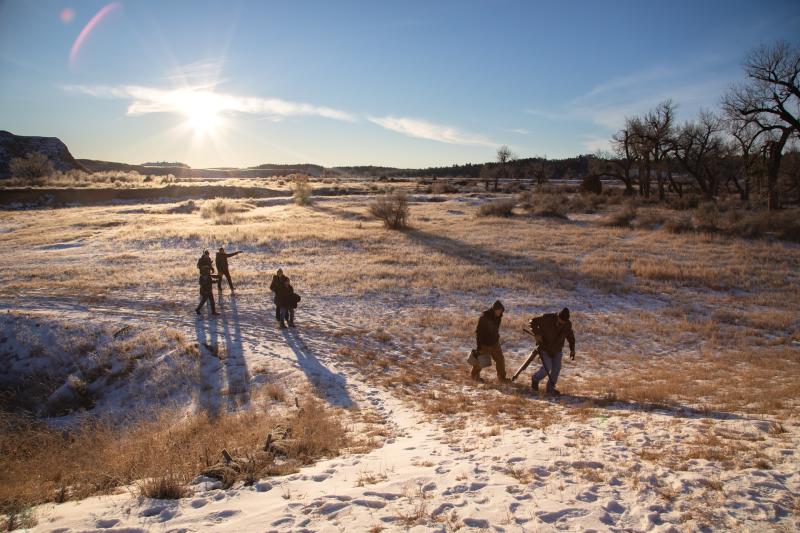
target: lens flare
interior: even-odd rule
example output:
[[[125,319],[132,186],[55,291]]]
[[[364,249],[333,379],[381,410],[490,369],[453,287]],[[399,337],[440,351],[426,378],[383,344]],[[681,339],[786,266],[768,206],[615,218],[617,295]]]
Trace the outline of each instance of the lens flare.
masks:
[[[73,20],[75,15],[75,11],[71,8],[67,7],[62,10],[59,15],[59,19],[60,19],[62,23],[67,24]]]
[[[83,28],[73,44],[70,51],[70,65],[74,66],[77,60],[78,54],[83,44],[88,36],[93,30],[108,14],[121,7],[119,3],[114,2],[106,5],[97,12]]]

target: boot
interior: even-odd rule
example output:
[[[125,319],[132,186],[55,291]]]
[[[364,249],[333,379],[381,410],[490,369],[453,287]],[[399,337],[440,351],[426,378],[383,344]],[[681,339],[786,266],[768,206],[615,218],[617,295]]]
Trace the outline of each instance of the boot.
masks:
[[[538,392],[539,390],[539,381],[535,379],[532,379],[531,387],[533,392]]]
[[[288,322],[288,326],[291,328],[294,328],[295,326],[295,324],[293,320],[291,320]]]
[[[287,327],[285,323],[283,322],[285,321],[281,321],[280,324],[280,329],[286,329]]]
[[[560,396],[561,394],[554,386],[552,387],[548,386],[547,389],[547,394],[553,396]]]
[[[200,308],[196,308],[196,313],[197,315],[201,315],[201,313]]]

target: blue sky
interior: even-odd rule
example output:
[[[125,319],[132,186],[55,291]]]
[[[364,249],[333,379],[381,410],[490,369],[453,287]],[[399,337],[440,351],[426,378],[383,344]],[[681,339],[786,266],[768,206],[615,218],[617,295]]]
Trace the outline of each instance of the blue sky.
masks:
[[[327,165],[370,164],[412,167],[492,160],[497,146],[507,144],[520,156],[565,157],[602,149],[627,115],[643,112],[667,97],[678,102],[680,119],[689,118],[701,108],[714,108],[728,85],[741,79],[741,61],[752,47],[800,36],[800,3],[796,0],[730,1],[466,1],[272,2],[0,0],[0,128],[24,135],[58,136],[77,157],[137,163],[156,160],[179,160],[195,166],[247,166],[262,163],[312,162]]]

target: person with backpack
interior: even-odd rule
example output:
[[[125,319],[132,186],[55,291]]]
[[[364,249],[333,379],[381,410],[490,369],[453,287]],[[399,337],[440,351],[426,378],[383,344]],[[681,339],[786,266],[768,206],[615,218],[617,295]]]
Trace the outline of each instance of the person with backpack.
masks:
[[[284,281],[288,281],[288,277],[285,276],[283,271],[280,267],[276,273],[273,277],[269,288],[273,293],[273,299],[275,306],[275,315],[276,321],[280,321],[280,307],[278,301],[278,296],[279,288],[283,286]]]
[[[498,299],[490,308],[484,311],[479,319],[476,329],[477,350],[479,355],[490,356],[495,363],[498,381],[504,383],[509,381],[506,375],[504,355],[500,346],[500,341],[499,330],[505,308]],[[470,376],[474,381],[483,382],[483,380],[480,376],[481,368],[480,364],[473,364]]]
[[[287,277],[277,288],[276,298],[279,309],[279,316],[280,328],[284,330],[287,326],[285,322],[288,322],[289,327],[295,327],[294,320],[294,311],[299,300],[299,295],[294,294],[294,290]]]
[[[561,394],[556,388],[562,364],[563,351],[565,340],[569,343],[571,360],[575,359],[575,339],[570,318],[569,309],[565,307],[558,313],[548,313],[531,319],[529,324],[538,344],[542,361],[542,367],[532,375],[532,392],[538,392],[539,383],[548,375],[547,393],[556,396]]]
[[[225,276],[228,282],[231,292],[234,293],[234,288],[229,271],[228,258],[235,256],[243,252],[239,251],[231,253],[226,253],[223,247],[220,247],[215,256],[215,262],[218,275],[219,273],[218,286],[218,291],[221,292],[222,286],[222,276]]]

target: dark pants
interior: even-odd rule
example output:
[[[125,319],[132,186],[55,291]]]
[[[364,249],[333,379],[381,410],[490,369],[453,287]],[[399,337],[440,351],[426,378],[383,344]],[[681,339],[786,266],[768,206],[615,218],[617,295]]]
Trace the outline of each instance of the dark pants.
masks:
[[[281,309],[279,305],[278,304],[277,298],[274,299],[275,309],[275,317],[277,321],[281,321]]]
[[[279,320],[282,324],[285,320],[292,324],[294,323],[294,309],[290,307],[280,307],[279,312]]]
[[[210,292],[206,293],[201,293],[201,300],[199,304],[196,309],[198,313],[202,308],[206,302],[210,303],[212,313],[216,313],[215,304],[213,297],[213,293]]]
[[[222,286],[222,279],[223,275],[226,279],[227,277],[228,284],[232,292],[234,289],[229,271],[226,269],[224,270],[219,270],[218,288],[221,292]]]

